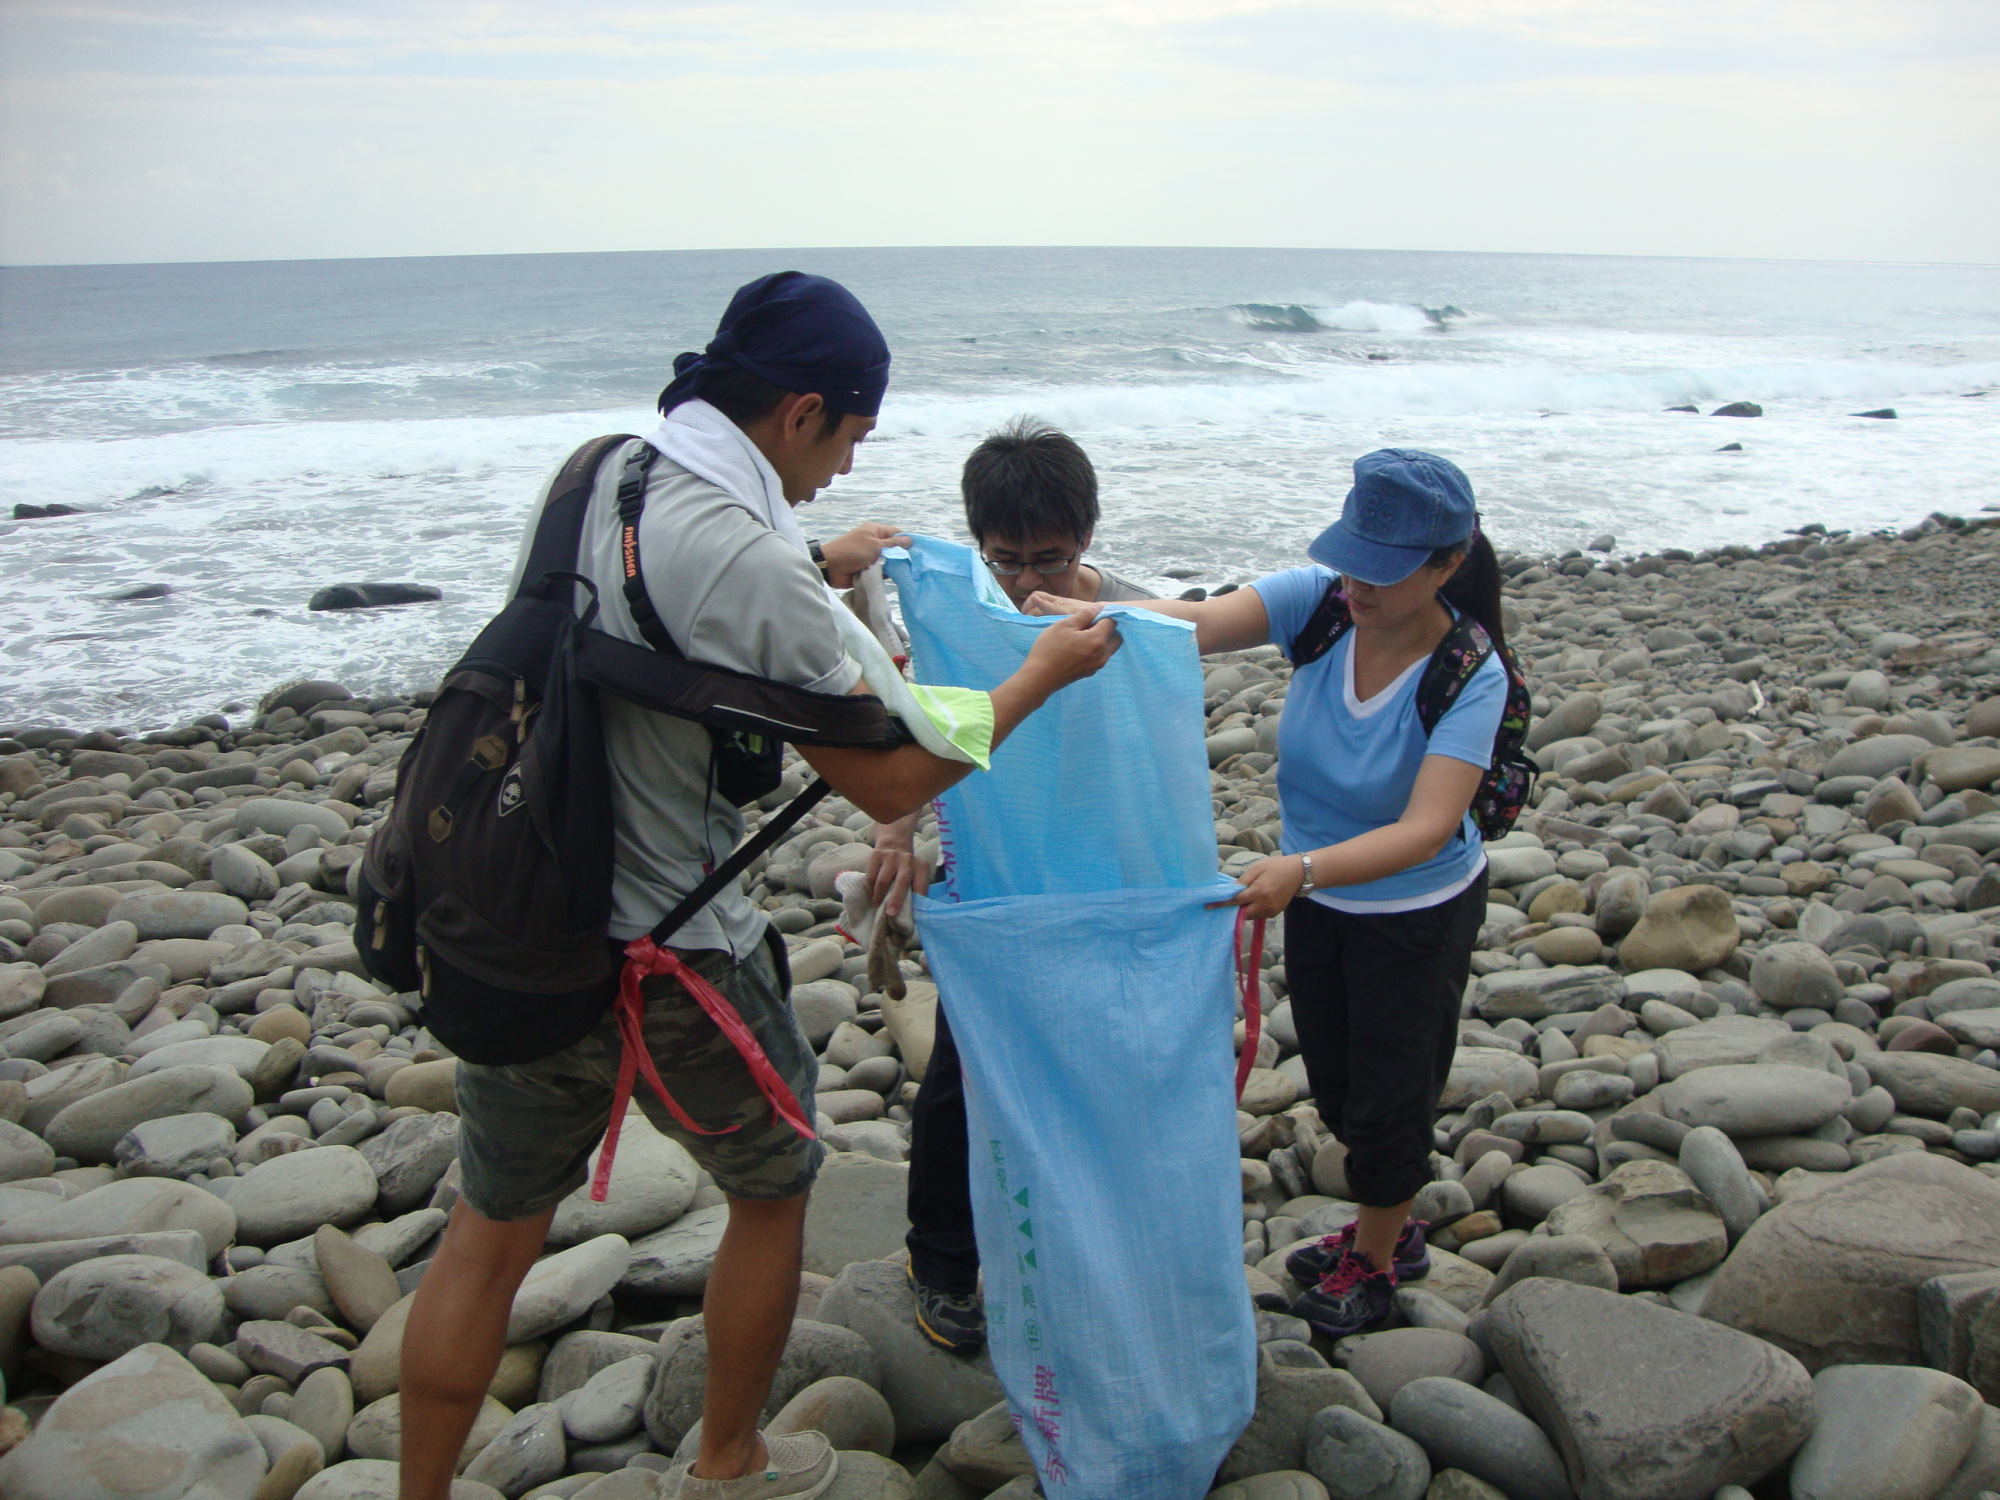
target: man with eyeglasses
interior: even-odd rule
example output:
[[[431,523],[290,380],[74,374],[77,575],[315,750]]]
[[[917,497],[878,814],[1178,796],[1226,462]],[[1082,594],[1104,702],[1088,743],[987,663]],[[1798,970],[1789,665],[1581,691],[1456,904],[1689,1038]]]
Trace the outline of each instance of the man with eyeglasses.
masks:
[[[969,455],[962,472],[961,487],[968,528],[974,544],[1017,609],[1036,590],[1101,604],[1158,597],[1101,566],[1083,563],[1099,518],[1096,472],[1074,439],[1052,427],[1022,419],[989,436]]]
[[[1099,518],[1096,472],[1074,439],[1052,427],[1021,418],[983,440],[967,458],[960,484],[968,530],[998,584],[1018,609],[1036,591],[1098,603],[1153,599],[1158,596],[1103,567],[1083,562]],[[908,1198],[910,1271],[920,1330],[952,1353],[972,1355],[984,1346],[986,1334],[968,1175],[967,1123],[959,1055],[940,1004],[933,1050],[912,1112]],[[913,852],[918,814],[878,828],[869,870],[870,888],[887,916],[900,911],[910,889],[925,890],[930,873]]]

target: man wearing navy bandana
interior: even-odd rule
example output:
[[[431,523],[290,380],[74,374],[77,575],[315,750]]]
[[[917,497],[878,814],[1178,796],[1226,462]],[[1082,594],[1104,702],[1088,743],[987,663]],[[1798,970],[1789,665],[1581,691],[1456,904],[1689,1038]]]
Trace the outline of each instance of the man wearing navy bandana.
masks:
[[[890,353],[875,322],[848,290],[824,278],[784,271],[739,289],[706,350],[677,357],[655,433],[614,450],[600,468],[579,543],[576,571],[596,586],[602,630],[646,646],[659,636],[699,663],[826,693],[869,691],[843,642],[824,581],[844,587],[899,536],[891,526],[864,525],[825,545],[817,567],[792,511],[850,468],[886,392]],[[820,1433],[764,1437],[756,1426],[789,1332],[799,1284],[806,1196],[825,1150],[808,1130],[819,1066],[791,1014],[783,944],[739,886],[729,886],[674,932],[672,958],[643,983],[643,1046],[673,1102],[638,1091],[633,1101],[706,1172],[728,1204],[728,1221],[706,1285],[706,1380],[698,1453],[667,1475],[661,1493],[676,1500],[810,1500],[835,1482],[838,1460]],[[617,1097],[622,1042],[614,1014],[579,1042],[546,1058],[509,1066],[459,1064],[461,1199],[413,1303],[402,1347],[401,1500],[445,1500],[459,1453],[505,1345],[515,1292],[541,1251],[558,1204],[579,1188]],[[602,704],[616,838],[610,939],[637,945],[742,839],[743,816],[716,788],[717,751],[708,728],[607,696]],[[859,808],[886,822],[926,804],[971,768],[914,743],[887,750],[800,746],[807,763]],[[1084,622],[1061,634],[1049,630],[1016,674],[991,693],[992,745],[1062,686],[1096,670],[1117,646],[1112,622]],[[617,506],[626,463],[642,464],[644,505],[628,538]],[[669,1447],[686,1416],[651,1413]],[[730,1008],[743,1025],[734,1036],[711,1017]],[[515,571],[518,582],[535,529],[531,521]],[[645,586],[627,598],[628,560]]]

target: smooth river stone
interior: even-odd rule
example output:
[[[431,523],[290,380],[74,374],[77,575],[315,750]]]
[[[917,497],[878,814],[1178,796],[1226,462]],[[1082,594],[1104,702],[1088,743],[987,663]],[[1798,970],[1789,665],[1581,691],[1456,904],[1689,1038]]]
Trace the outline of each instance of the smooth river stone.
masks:
[[[705,1291],[710,1271],[728,1221],[728,1205],[716,1204],[690,1211],[670,1225],[633,1243],[626,1271],[619,1282],[620,1291],[649,1296],[698,1297]]]
[[[240,1120],[253,1103],[252,1087],[231,1069],[205,1065],[167,1067],[135,1077],[72,1103],[50,1121],[44,1133],[55,1149],[88,1165],[113,1161],[120,1141],[133,1128],[149,1121],[191,1114],[208,1114],[233,1123]]]
[[[1728,1251],[1726,1226],[1678,1166],[1640,1159],[1620,1166],[1584,1194],[1560,1204],[1550,1212],[1546,1225],[1552,1237],[1579,1236],[1597,1242],[1611,1259],[1624,1290],[1672,1284],[1714,1267]]]
[[[1485,1336],[1528,1412],[1554,1438],[1577,1492],[1604,1500],[1657,1500],[1671,1496],[1706,1497],[1725,1484],[1753,1485],[1782,1464],[1813,1429],[1813,1384],[1798,1360],[1760,1340],[1696,1317],[1595,1288],[1531,1278],[1502,1293],[1486,1315]]]
[[[325,1146],[296,1151],[264,1163],[230,1181],[227,1203],[236,1213],[239,1237],[249,1245],[272,1246],[310,1235],[320,1224],[349,1225],[364,1216],[374,1204],[378,1186],[372,1169],[359,1151],[350,1146]]]
[[[1931,1277],[2000,1266],[2000,1183],[1971,1168],[1922,1152],[1886,1156],[1783,1202],[1759,1218],[1722,1265],[1703,1305],[1703,1316],[1767,1340],[1789,1351],[1813,1371],[1834,1364],[1916,1364],[1923,1358],[1918,1311],[1918,1288]]]
[[[1460,1468],[1490,1482],[1516,1500],[1570,1500],[1570,1488],[1558,1450],[1530,1417],[1476,1387],[1445,1377],[1424,1377],[1404,1386],[1391,1405],[1390,1420],[1394,1428],[1422,1445],[1434,1468]]]
[[[1984,1405],[1977,1391],[1963,1381],[1933,1369],[1858,1364],[1824,1368],[1812,1379],[1818,1418],[1811,1437],[1799,1451],[1790,1476],[1790,1493],[1798,1500],[1895,1500],[1937,1496],[1971,1449],[1979,1433]]]
[[[1885,1052],[1866,1054],[1857,1059],[1873,1083],[1888,1090],[1902,1113],[1945,1120],[1955,1108],[1967,1108],[1982,1116],[2000,1110],[2000,1072],[1954,1056],[1946,1057],[1922,1052]]]
[[[145,1344],[163,1344],[183,1353],[197,1343],[213,1342],[221,1333],[225,1312],[221,1290],[203,1272],[175,1260],[146,1255],[112,1255],[79,1263],[55,1275],[36,1295],[31,1320],[36,1344],[52,1352],[92,1360],[114,1360]]]
[[[1759,1016],[1725,1016],[1669,1032],[1651,1045],[1660,1062],[1661,1078],[1676,1078],[1699,1069],[1755,1062],[1767,1046],[1792,1034],[1792,1029],[1780,1020],[1765,1020]]]
[[[110,921],[130,923],[141,940],[182,938],[205,939],[218,928],[245,923],[249,910],[240,898],[222,893],[175,890],[134,895],[119,903],[111,912]]]
[[[1673,1079],[1654,1092],[1666,1117],[1692,1127],[1711,1126],[1734,1138],[1807,1133],[1830,1122],[1853,1095],[1846,1078],[1817,1070],[1784,1064],[1724,1064],[1697,1069]]]
[[[509,1346],[539,1337],[581,1317],[601,1297],[608,1293],[623,1275],[630,1255],[630,1243],[621,1236],[609,1233],[540,1260],[530,1269],[513,1301],[505,1341]]]
[[[10,1215],[0,1225],[0,1245],[23,1245],[161,1230],[192,1229],[201,1234],[208,1257],[219,1255],[236,1237],[236,1217],[229,1205],[198,1187],[169,1178],[133,1178],[106,1184],[69,1201],[52,1199],[50,1208]]]
[[[43,1415],[27,1439],[0,1460],[0,1491],[12,1500],[227,1500],[254,1495],[269,1466],[261,1443],[221,1393],[177,1352],[161,1344],[141,1346],[66,1389]]]
[[[635,1239],[671,1225],[685,1212],[698,1187],[700,1170],[684,1146],[656,1130],[635,1103],[625,1116],[604,1203],[591,1202],[589,1180],[559,1203],[547,1238],[550,1245],[568,1247],[607,1233]],[[602,1147],[590,1159],[589,1170],[595,1174]]]

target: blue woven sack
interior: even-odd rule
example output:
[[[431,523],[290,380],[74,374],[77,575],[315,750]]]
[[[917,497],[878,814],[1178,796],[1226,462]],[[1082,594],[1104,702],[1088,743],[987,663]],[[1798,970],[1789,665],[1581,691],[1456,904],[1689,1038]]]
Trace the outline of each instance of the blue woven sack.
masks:
[[[1200,1500],[1255,1407],[1255,1339],[1241,1263],[1240,1167],[1232,1060],[1234,911],[1204,909],[1236,888],[1216,875],[1199,663],[1190,626],[1149,613],[1119,610],[1123,647],[1099,675],[1065,689],[1010,737],[987,772],[967,779],[940,799],[946,878],[916,905],[920,933],[962,1056],[966,1080],[973,1196],[993,1360],[1048,1500]],[[1014,670],[1048,621],[1018,615],[967,548],[921,538],[906,557],[890,556],[920,682],[989,688]]]
[[[1204,739],[1203,683],[1191,624],[1112,605],[1125,643],[1102,673],[1064,689],[1009,738],[988,771],[963,781],[940,799],[942,856],[955,899],[1211,884],[1218,878],[1214,826]],[[956,544],[921,537],[907,555],[888,553],[920,683],[991,689],[1016,670],[1049,620],[1017,613],[973,551]]]

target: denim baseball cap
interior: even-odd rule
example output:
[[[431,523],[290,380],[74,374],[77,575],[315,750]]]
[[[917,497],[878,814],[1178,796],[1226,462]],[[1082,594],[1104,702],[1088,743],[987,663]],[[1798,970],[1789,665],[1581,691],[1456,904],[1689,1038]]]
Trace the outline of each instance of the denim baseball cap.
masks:
[[[1470,481],[1450,460],[1416,450],[1389,448],[1369,453],[1354,461],[1354,481],[1339,519],[1317,536],[1307,549],[1309,557],[1336,572],[1378,586],[1394,585],[1413,574],[1436,549],[1465,543],[1476,529],[1476,507]]]

